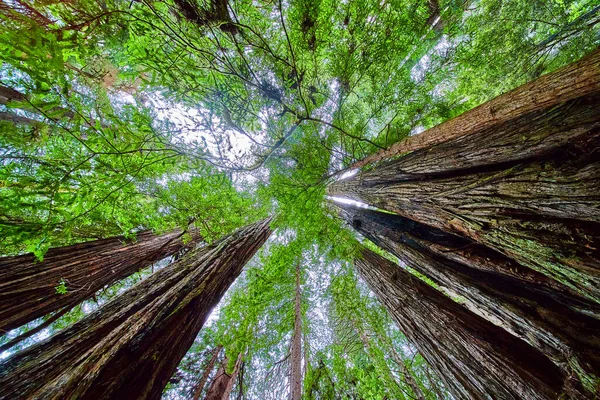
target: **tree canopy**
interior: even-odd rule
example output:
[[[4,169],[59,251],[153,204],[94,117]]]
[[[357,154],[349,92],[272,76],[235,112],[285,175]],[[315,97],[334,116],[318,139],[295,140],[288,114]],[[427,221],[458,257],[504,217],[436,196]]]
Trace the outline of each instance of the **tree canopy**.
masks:
[[[353,173],[352,164],[394,143],[450,119],[520,85],[577,60],[597,48],[600,41],[600,6],[596,0],[341,0],[137,0],[0,1],[0,256],[33,252],[41,261],[49,248],[120,235],[134,241],[137,233],[151,228],[156,234],[194,228],[209,243],[245,225],[273,215],[275,232],[239,278],[183,360],[162,397],[175,399],[189,398],[216,346],[223,346],[228,371],[232,370],[240,353],[244,362],[233,392],[245,398],[280,399],[288,393],[290,343],[294,327],[295,265],[300,264],[304,377],[303,395],[307,398],[413,399],[420,390],[428,400],[447,395],[445,387],[351,268],[359,237],[340,220],[325,190],[328,184]],[[5,357],[71,324],[169,261],[165,260],[106,288],[39,333],[0,356]],[[0,345],[35,326],[33,322],[0,338]]]

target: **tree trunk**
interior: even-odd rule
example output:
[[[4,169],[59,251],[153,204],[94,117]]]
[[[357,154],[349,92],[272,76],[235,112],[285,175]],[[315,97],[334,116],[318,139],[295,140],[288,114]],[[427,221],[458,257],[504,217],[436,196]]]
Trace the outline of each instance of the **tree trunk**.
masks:
[[[355,318],[351,318],[352,324],[359,336],[366,352],[369,358],[373,359],[376,357],[375,353],[372,348],[370,343],[369,338],[366,333],[362,326]],[[400,388],[401,386],[392,371],[386,363],[381,373],[384,374],[388,381],[393,384]],[[416,396],[417,400],[426,400],[421,396],[420,397],[417,393],[421,394],[420,391],[413,391]],[[381,376],[381,383],[385,385],[385,379]],[[403,363],[402,365],[404,374],[406,368]],[[394,353],[395,351],[391,345],[390,348]],[[409,384],[412,389],[412,382],[409,382]],[[378,335],[381,341],[382,338]],[[411,380],[413,375],[410,375]],[[388,346],[390,345],[386,343]],[[406,380],[406,374],[405,377]]]
[[[463,137],[418,151],[357,175],[351,179],[335,182],[330,187],[330,195],[348,197],[460,236],[467,237],[491,248],[595,301],[600,303],[600,193],[600,112],[600,94],[596,93],[546,109],[539,109],[519,118],[508,121]],[[591,74],[585,69],[577,69],[583,77]],[[552,94],[556,87],[548,87],[547,91]],[[597,65],[593,71],[600,71]]]
[[[69,309],[94,295],[98,290],[128,276],[149,265],[184,249],[192,247],[199,239],[196,235],[190,243],[184,245],[181,231],[175,231],[161,236],[157,236],[148,231],[137,233],[136,241],[128,243],[122,236],[106,239],[91,241],[68,246],[50,249],[41,262],[31,253],[19,256],[0,258],[0,334],[25,324],[50,313]],[[60,285],[67,292],[60,294],[57,290]]]
[[[366,249],[362,249],[362,255],[354,261],[357,270],[387,309],[405,335],[419,350],[427,361],[439,374],[455,397],[481,399],[491,398],[516,399],[556,399],[563,394],[575,399],[585,398],[566,381],[567,377],[547,358],[524,342],[461,306],[397,265]]]
[[[600,307],[595,303],[571,293],[568,288],[557,286],[545,276],[522,267],[502,254],[466,239],[442,232],[399,216],[344,206],[343,216],[359,232],[374,243],[398,257],[404,263],[430,279],[448,292],[464,298],[469,309],[529,343],[549,358],[567,374],[575,374],[590,391],[596,379],[591,375],[600,376],[600,319]]]
[[[76,398],[80,400],[93,399],[159,399],[170,377],[198,334],[210,312],[239,274],[246,263],[262,245],[271,233],[268,219],[248,226],[212,244],[191,251],[180,260],[157,272],[68,328],[52,337],[6,359],[0,366],[0,399],[30,398],[41,397],[52,399]]]
[[[234,384],[238,376],[242,362],[243,358],[243,354],[241,351],[238,355],[234,368],[234,369],[222,395],[221,400],[229,400],[230,394],[232,390]]]
[[[225,368],[227,363],[227,359],[224,359],[222,365],[221,365],[212,381],[206,396],[203,400],[222,400],[226,389],[228,385],[231,380],[231,375],[227,374]]]
[[[417,135],[411,136],[391,146],[387,150],[382,150],[352,164],[348,169],[356,169],[408,152],[413,151],[461,137],[466,136],[542,109],[550,109],[565,102],[591,94],[600,92],[600,50],[597,50],[577,62],[569,65],[510,91],[465,113]]]
[[[414,395],[417,400],[425,400],[425,397],[421,389],[418,384],[413,375],[400,356],[390,341],[378,334],[380,340],[388,345],[394,361],[401,369],[403,378],[406,383],[410,386],[412,391]]]
[[[300,263],[298,260],[296,267],[295,300],[295,309],[294,330],[292,338],[291,353],[291,364],[290,387],[290,400],[301,400],[302,394],[302,351],[301,347],[302,333],[301,320],[302,322],[301,301],[300,278]]]
[[[210,374],[212,371],[222,348],[219,344],[213,351],[211,358],[208,363],[204,370],[202,377],[198,384],[194,387],[193,392],[193,397],[192,395],[193,400],[198,400],[202,392]]]

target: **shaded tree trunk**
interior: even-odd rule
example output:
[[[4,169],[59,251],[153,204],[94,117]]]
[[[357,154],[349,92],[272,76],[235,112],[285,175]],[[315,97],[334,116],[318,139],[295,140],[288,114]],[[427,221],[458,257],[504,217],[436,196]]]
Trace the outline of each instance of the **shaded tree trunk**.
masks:
[[[481,399],[487,398],[524,399],[556,399],[563,394],[573,398],[584,398],[569,382],[565,382],[567,378],[551,361],[526,343],[461,306],[427,284],[393,263],[363,247],[360,257],[355,260],[355,267],[389,312],[409,341],[417,347],[427,361],[438,373],[455,397]]]
[[[568,288],[559,286],[545,276],[522,267],[509,258],[491,249],[468,240],[395,215],[343,206],[343,216],[356,230],[379,246],[398,257],[404,263],[427,277],[451,294],[463,297],[466,301],[465,306],[484,318],[526,341],[548,357],[567,374],[577,376],[586,387],[593,391],[592,385],[597,384],[593,375],[600,376],[600,307],[595,303],[570,292]]]
[[[516,90],[522,98],[538,98],[537,108],[510,120],[490,118],[489,113],[497,107],[520,109],[520,103],[511,104],[507,101],[514,98],[513,92],[484,104],[487,114],[474,114],[484,119],[473,121],[471,111],[451,121],[455,125],[463,121],[465,125],[480,129],[466,136],[423,149],[361,173],[350,179],[335,182],[330,187],[330,195],[348,197],[483,244],[599,303],[600,295],[600,171],[600,87],[600,51],[582,61]],[[573,73],[585,78],[591,86],[581,89],[581,82],[573,82]],[[570,101],[558,103],[563,93],[569,93]],[[443,132],[435,128],[429,131],[441,132],[439,142],[445,138]],[[556,100],[545,102],[542,95]],[[527,94],[527,90],[537,88],[537,92]],[[567,87],[572,82],[577,90]],[[512,110],[506,117],[514,116]]]
[[[193,394],[192,396],[193,400],[198,400],[204,388],[209,376],[213,369],[222,348],[219,344],[213,351],[211,358],[208,363],[204,370],[203,374],[200,380],[197,385],[193,389]]]
[[[198,334],[210,312],[239,274],[246,263],[262,245],[271,233],[269,219],[247,226],[212,244],[190,251],[186,256],[136,285],[73,325],[48,339],[22,351],[0,363],[0,399],[44,397],[50,399],[76,398],[81,400],[122,399],[159,399],[170,377]]]
[[[302,335],[302,328],[301,323],[302,319],[301,304],[300,273],[301,275],[300,265],[299,260],[296,265],[295,301],[294,316],[294,330],[292,338],[291,353],[290,395],[290,400],[301,400],[302,394],[302,351],[301,347]]]
[[[226,389],[228,385],[231,380],[231,376],[226,373],[226,369],[227,359],[224,359],[214,378],[213,379],[205,397],[204,400],[222,400]]]
[[[128,276],[149,265],[184,249],[189,249],[200,240],[197,234],[193,234],[193,240],[187,244],[183,244],[183,232],[177,231],[158,236],[148,231],[137,233],[136,242],[128,242],[123,236],[49,249],[41,262],[31,253],[18,256],[0,258],[0,334],[32,321],[52,312],[61,313],[90,298],[100,289]],[[56,288],[62,280],[67,293],[58,294]]]

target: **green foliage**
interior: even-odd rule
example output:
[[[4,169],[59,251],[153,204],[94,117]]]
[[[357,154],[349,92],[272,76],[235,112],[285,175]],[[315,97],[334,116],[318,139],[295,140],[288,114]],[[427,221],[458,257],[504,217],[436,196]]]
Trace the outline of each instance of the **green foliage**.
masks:
[[[67,285],[64,279],[61,279],[58,283],[58,284],[55,288],[55,290],[56,294],[63,295],[67,293],[68,291]]]
[[[306,340],[304,391],[305,398],[411,398],[410,391],[390,357],[392,347],[405,359],[412,357],[411,371],[430,399],[435,382],[420,355],[411,354],[405,339],[351,271],[349,261],[356,257],[357,237],[341,224],[325,188],[349,164],[416,132],[438,124],[538,76],[580,58],[598,45],[598,8],[593,0],[532,1],[524,0],[440,1],[436,11],[428,0],[359,1],[295,0],[289,2],[227,1],[228,15],[215,15],[215,2],[188,2],[197,15],[210,16],[203,22],[181,7],[181,1],[147,2],[81,0],[8,2],[0,13],[0,93],[11,92],[12,99],[0,102],[0,255],[32,252],[41,260],[48,248],[122,234],[132,238],[141,228],[160,232],[194,226],[208,242],[267,215],[274,215],[274,237],[236,283],[211,326],[203,331],[180,366],[180,381],[172,383],[165,397],[187,397],[213,347],[223,344],[230,371],[240,351],[245,355],[244,393],[261,399],[287,396],[284,385],[294,312],[295,263],[301,261],[303,334]],[[152,272],[148,269],[101,291],[95,300],[78,307],[47,328],[46,335],[66,326]],[[68,292],[66,281],[55,287],[58,296]],[[31,324],[7,335],[2,342],[36,325]],[[28,345],[43,338],[40,333],[22,345]]]

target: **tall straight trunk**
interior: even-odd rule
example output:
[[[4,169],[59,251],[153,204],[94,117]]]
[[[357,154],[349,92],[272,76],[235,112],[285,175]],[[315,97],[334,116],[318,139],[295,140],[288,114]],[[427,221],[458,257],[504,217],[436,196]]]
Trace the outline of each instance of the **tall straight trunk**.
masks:
[[[86,242],[68,246],[49,249],[41,263],[32,253],[18,256],[0,258],[0,334],[25,324],[52,312],[67,311],[81,302],[93,296],[98,290],[128,276],[149,265],[184,249],[190,248],[200,239],[196,234],[190,243],[184,245],[182,231],[176,231],[159,236],[154,235],[149,230],[137,234],[135,242],[127,241],[121,236],[112,238]],[[61,280],[66,288],[66,293],[60,294],[55,290]]]
[[[231,376],[226,373],[226,369],[227,359],[224,359],[214,378],[213,379],[205,397],[204,400],[222,400],[223,396],[228,385],[231,380]]]
[[[198,400],[202,392],[210,374],[212,371],[223,346],[219,345],[213,350],[211,358],[208,363],[203,372],[202,377],[198,383],[193,389],[193,394],[192,396],[193,400]]]
[[[222,395],[221,400],[229,400],[230,395],[234,384],[238,376],[243,360],[243,352],[240,352],[238,355],[234,368],[234,369]]]
[[[22,351],[0,363],[0,399],[30,398],[43,397],[49,399],[75,398],[80,399],[158,399],[172,374],[199,332],[210,312],[239,274],[246,263],[262,245],[271,233],[269,219],[247,226],[212,244],[191,251],[181,259],[139,283],[75,324],[48,339]]]
[[[386,308],[405,335],[419,350],[427,361],[438,373],[456,398],[486,399],[491,398],[539,400],[543,399],[554,400],[563,394],[573,398],[584,398],[576,389],[570,386],[562,372],[548,359],[526,343],[468,310],[390,261],[365,248],[355,262],[355,267]]]
[[[301,306],[301,300],[300,277],[301,273],[300,266],[300,261],[298,261],[296,265],[295,299],[294,318],[294,330],[292,338],[291,351],[291,363],[290,386],[290,400],[301,400],[302,394],[302,351],[301,347],[302,335],[302,328],[301,323],[302,319]]]
[[[562,89],[570,93],[571,100],[561,103],[542,102],[526,114],[519,114],[513,119],[496,121],[489,127],[485,120],[473,126],[485,126],[474,133],[420,150],[332,184],[329,191],[331,195],[348,197],[460,236],[466,237],[492,248],[591,299],[600,303],[600,212],[600,114],[600,83],[576,90],[565,86],[572,83],[573,73],[585,77],[599,77],[600,51],[590,57],[554,74],[553,86],[526,85],[516,90],[526,97],[525,88],[537,88],[538,92],[532,94],[561,98]],[[499,97],[483,106],[493,109]],[[549,84],[549,78],[544,77],[540,79]],[[489,112],[479,117],[490,118]]]
[[[382,248],[397,256],[400,260],[452,294],[462,296],[466,302],[465,306],[484,318],[526,341],[548,357],[567,374],[577,376],[591,391],[596,383],[594,376],[600,376],[600,308],[596,303],[570,293],[568,288],[559,287],[546,277],[522,267],[509,258],[493,250],[468,240],[398,216],[370,210],[363,210],[344,205],[342,215],[361,234]]]

